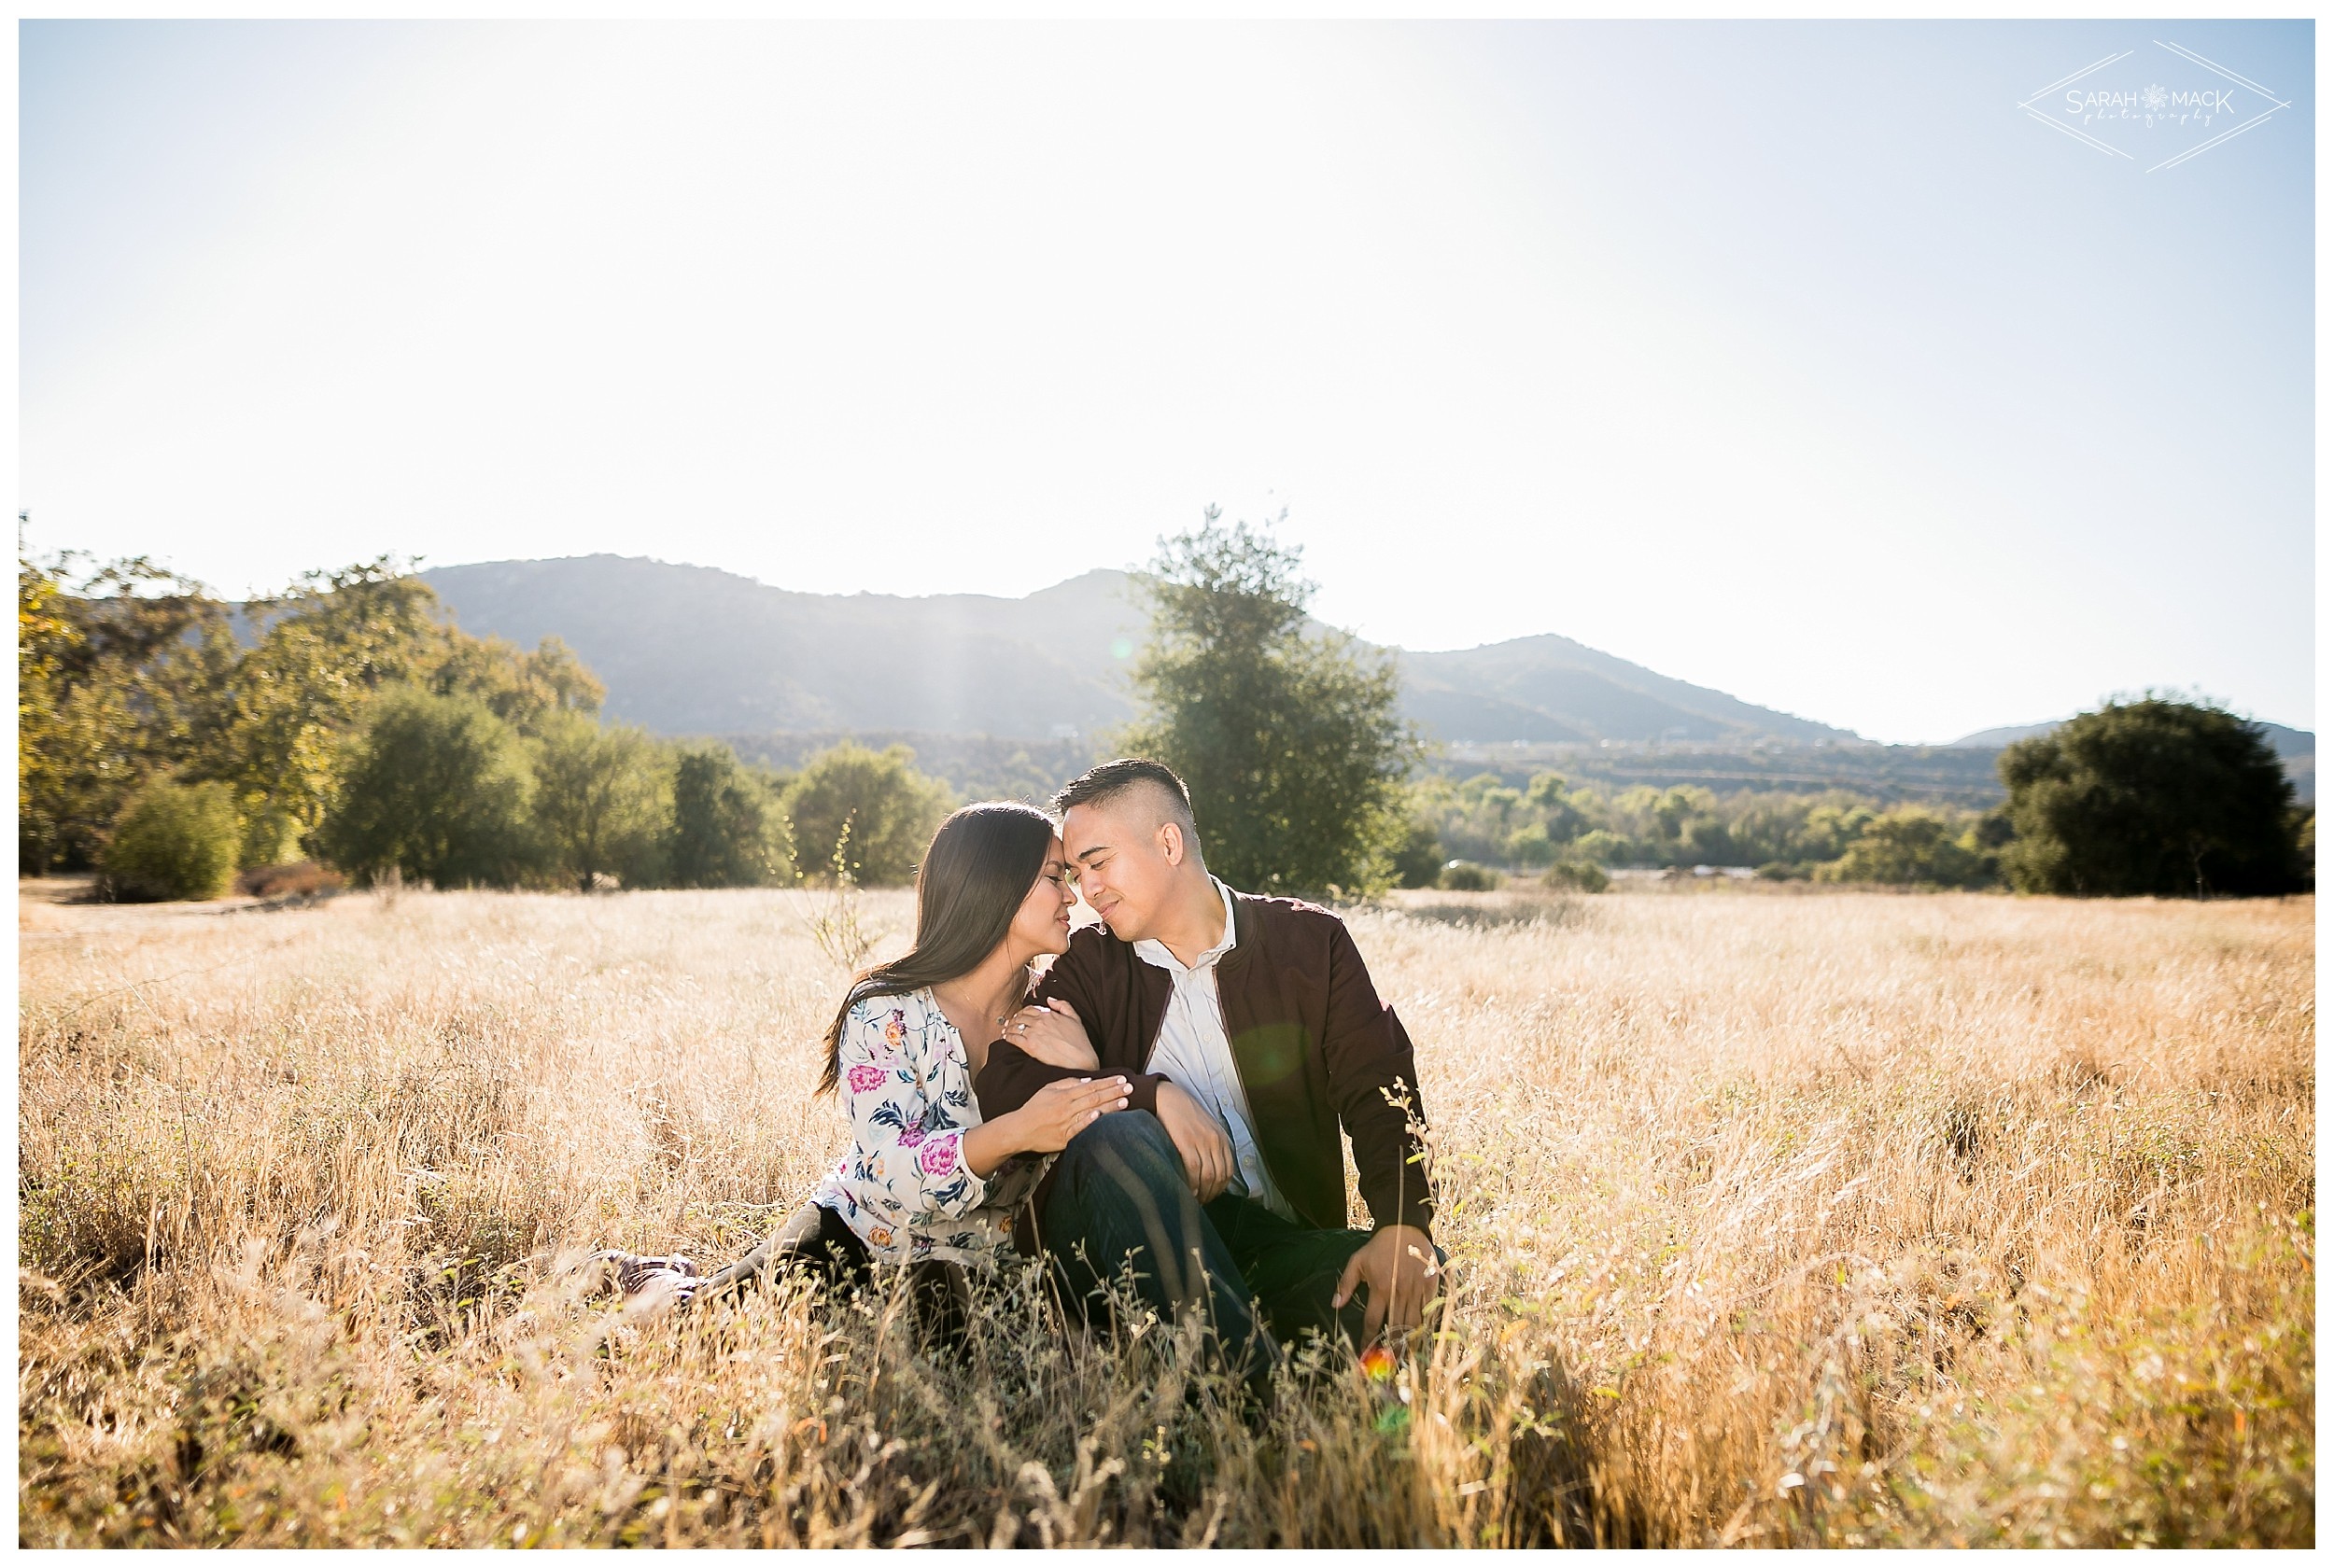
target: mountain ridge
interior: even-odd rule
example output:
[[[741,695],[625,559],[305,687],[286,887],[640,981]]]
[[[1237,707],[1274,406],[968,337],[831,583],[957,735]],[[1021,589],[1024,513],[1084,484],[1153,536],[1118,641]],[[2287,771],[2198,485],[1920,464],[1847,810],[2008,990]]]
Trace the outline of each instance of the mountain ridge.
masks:
[[[431,567],[420,573],[463,629],[527,645],[559,635],[609,686],[609,715],[667,735],[849,729],[922,731],[1046,739],[1111,728],[1133,716],[1129,669],[1148,628],[1125,572],[1100,567],[1017,599],[983,595],[821,595],[779,588],[716,568],[603,554]],[[1415,652],[1389,647],[1403,673],[1402,711],[1432,739],[1454,741],[1783,740],[1864,743],[1851,733],[1692,685],[1551,633],[1462,650]]]
[[[2018,741],[2050,734],[2069,720],[2060,719],[2032,724],[2005,726],[1976,732],[1947,744],[1949,749],[2001,749]],[[2274,752],[2283,760],[2314,755],[2314,733],[2262,721],[2256,721]]]

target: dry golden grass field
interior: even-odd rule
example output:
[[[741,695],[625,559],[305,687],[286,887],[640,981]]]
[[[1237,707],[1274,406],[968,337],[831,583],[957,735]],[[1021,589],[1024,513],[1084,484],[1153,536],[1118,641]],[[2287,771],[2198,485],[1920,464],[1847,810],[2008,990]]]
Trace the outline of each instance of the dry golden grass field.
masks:
[[[350,895],[306,909],[79,906],[30,885],[20,895],[20,1540],[24,1544],[2311,1544],[2313,1531],[2313,904],[2116,903],[1704,889],[1540,903],[1435,894],[1351,916],[1358,942],[1418,1043],[1451,1265],[1446,1328],[1380,1381],[1329,1364],[1251,1422],[1228,1410],[1168,1328],[1109,1343],[1056,1335],[1027,1277],[1004,1278],[961,1358],[921,1352],[889,1303],[817,1304],[795,1286],[680,1318],[625,1311],[577,1265],[597,1245],[725,1258],[800,1197],[839,1144],[837,1111],[810,1098],[816,1037],[845,975],[805,926],[817,904],[803,892]],[[901,940],[907,895],[877,894],[864,914]]]

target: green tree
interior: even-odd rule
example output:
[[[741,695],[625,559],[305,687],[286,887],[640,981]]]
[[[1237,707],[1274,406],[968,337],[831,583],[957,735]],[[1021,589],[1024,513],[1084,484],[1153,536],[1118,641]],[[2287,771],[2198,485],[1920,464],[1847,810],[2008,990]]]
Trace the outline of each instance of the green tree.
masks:
[[[1559,846],[1569,843],[1587,826],[1586,820],[1565,777],[1551,771],[1533,775],[1525,792],[1526,804],[1539,816],[1548,842]]]
[[[85,569],[77,553],[35,562],[20,551],[19,647],[19,820],[21,869],[38,875],[53,866],[75,870],[91,867],[128,796],[147,779],[181,769],[216,721],[214,696],[220,672],[235,656],[224,608],[197,583],[138,558]]]
[[[443,654],[443,630],[432,618],[435,592],[387,555],[340,570],[307,574],[283,595],[252,600],[246,611],[258,631],[256,641],[220,684],[218,722],[200,771],[231,785],[247,821],[275,816],[291,823],[302,840],[316,832],[330,807],[343,747],[367,706],[384,690],[423,677]]]
[[[337,789],[316,837],[327,860],[367,881],[391,870],[443,887],[470,885],[511,886],[527,875],[535,861],[527,807],[532,782],[518,735],[476,697],[445,696],[405,688],[379,698],[364,729],[344,748]]]
[[[2004,853],[2004,870],[2020,891],[2098,895],[2271,894],[2293,889],[2295,849],[2289,819],[2292,787],[2260,727],[2214,707],[2147,694],[2078,716],[2050,733],[2005,748],[1998,765],[2010,795],[2008,812],[2017,835]]]
[[[1390,866],[1395,885],[1406,889],[1434,888],[1446,860],[1441,839],[1434,823],[1419,814],[1408,818],[1401,836],[1393,848]]]
[[[444,649],[424,684],[440,694],[473,694],[523,735],[537,735],[559,714],[598,715],[605,696],[605,687],[558,637],[545,637],[533,652],[525,652],[499,637],[477,638],[449,627],[444,631]]]
[[[848,740],[808,760],[786,794],[785,808],[797,865],[803,877],[815,881],[832,875],[832,860],[849,824],[846,868],[852,880],[866,886],[898,886],[911,880],[916,862],[949,805],[946,787],[912,768],[913,752],[896,744],[879,753]]]
[[[68,773],[69,762],[82,752],[66,712],[66,668],[79,654],[85,639],[65,601],[64,590],[54,568],[25,557],[21,548],[19,581],[19,821],[21,875],[39,875],[68,853],[68,825],[74,817],[73,782]]]
[[[794,862],[785,818],[779,798],[763,779],[744,768],[727,747],[684,750],[677,760],[673,777],[671,828],[666,854],[667,873],[673,885],[685,888],[758,887],[791,879]]]
[[[1596,828],[1582,835],[1571,847],[1577,859],[1601,866],[1627,864],[1636,859],[1635,847],[1630,841],[1604,828]]]
[[[599,875],[614,875],[630,887],[659,880],[660,835],[671,809],[671,781],[657,746],[638,727],[604,727],[578,712],[558,712],[541,717],[531,811],[549,868],[587,891]]]
[[[116,823],[101,858],[105,889],[112,897],[134,901],[215,898],[227,890],[235,870],[241,830],[229,789],[216,782],[188,785],[159,777],[132,796]]]
[[[1315,586],[1299,576],[1300,552],[1241,522],[1224,527],[1211,506],[1201,529],[1167,539],[1144,581],[1152,612],[1151,638],[1133,675],[1145,709],[1125,738],[1126,749],[1164,761],[1187,780],[1210,868],[1234,886],[1264,892],[1369,891],[1385,886],[1406,830],[1405,781],[1422,749],[1398,714],[1399,675],[1390,655],[1370,652],[1344,633],[1307,627],[1306,609]]]

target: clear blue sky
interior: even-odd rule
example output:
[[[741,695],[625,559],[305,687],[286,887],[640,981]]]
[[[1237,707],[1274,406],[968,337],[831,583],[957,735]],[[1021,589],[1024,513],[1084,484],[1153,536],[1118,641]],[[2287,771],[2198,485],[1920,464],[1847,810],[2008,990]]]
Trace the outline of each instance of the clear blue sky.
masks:
[[[2263,718],[2313,729],[2313,35],[2312,23],[2163,22],[1257,25],[25,23],[21,25],[21,493],[37,547],[156,554],[234,595],[392,549],[434,563],[611,551],[720,567],[794,589],[1021,594],[1097,566],[1132,566],[1213,500],[1248,518],[1287,509],[1329,621],[1414,649],[1556,631],[1676,676],[1897,742],[2052,717],[2147,684],[2201,690]],[[2162,42],[2217,63],[2291,105],[2186,163],[2153,165],[2261,106],[2247,91],[2214,128],[2091,123],[2119,158],[2033,121],[2018,102],[2107,56],[2073,91],[2229,85]]]

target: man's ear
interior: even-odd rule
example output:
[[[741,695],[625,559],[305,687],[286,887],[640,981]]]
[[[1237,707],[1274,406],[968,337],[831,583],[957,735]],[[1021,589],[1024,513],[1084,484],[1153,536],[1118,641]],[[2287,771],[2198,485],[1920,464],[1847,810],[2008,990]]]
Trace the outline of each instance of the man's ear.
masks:
[[[1186,846],[1180,825],[1171,821],[1160,824],[1159,831],[1159,839],[1164,858],[1171,866],[1179,866],[1185,861]]]

